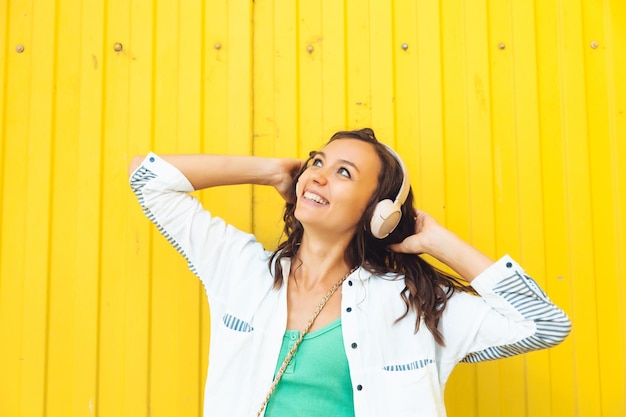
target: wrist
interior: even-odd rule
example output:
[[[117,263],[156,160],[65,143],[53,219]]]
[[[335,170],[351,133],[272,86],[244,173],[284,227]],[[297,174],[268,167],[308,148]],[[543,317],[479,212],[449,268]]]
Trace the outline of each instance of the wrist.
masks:
[[[467,281],[470,282],[493,263],[492,259],[447,229],[442,227],[433,236],[433,238],[428,248],[428,254],[449,267]]]
[[[279,158],[268,158],[264,157],[248,156],[246,160],[241,160],[241,165],[248,169],[249,176],[246,182],[254,185],[275,186],[281,182],[284,178],[283,173],[281,170],[281,164]]]
[[[276,187],[279,187],[283,184],[289,183],[293,182],[293,177],[291,171],[292,167],[289,163],[287,159],[281,158],[273,158],[271,166],[272,171],[269,177],[271,182],[269,185]]]
[[[439,261],[445,263],[446,259],[449,258],[450,254],[456,252],[455,248],[464,243],[459,237],[441,225],[437,225],[429,234],[427,239],[424,243],[424,253],[425,253],[433,257]]]

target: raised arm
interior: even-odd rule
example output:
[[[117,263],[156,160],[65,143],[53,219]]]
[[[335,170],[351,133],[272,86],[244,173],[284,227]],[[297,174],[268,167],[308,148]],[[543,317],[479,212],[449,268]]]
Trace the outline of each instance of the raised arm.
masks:
[[[218,186],[243,184],[266,185],[275,187],[285,200],[291,201],[294,197],[293,192],[293,178],[298,171],[302,164],[302,160],[287,158],[270,158],[250,156],[241,156],[202,154],[183,154],[179,155],[160,155],[160,157],[180,170],[196,190]],[[135,171],[146,157],[138,156],[133,158],[129,167],[129,174]]]
[[[416,215],[416,233],[408,237],[402,242],[389,246],[393,251],[405,253],[428,254],[449,267],[469,283],[482,272],[494,263],[492,259],[439,224],[429,214],[417,210]]]
[[[444,354],[449,360],[448,364],[454,364],[458,361],[473,362],[503,358],[539,349],[549,348],[560,343],[570,332],[571,324],[566,314],[552,302],[534,281],[508,255],[496,262],[439,224],[426,213],[417,211],[416,232],[402,242],[390,247],[393,251],[416,254],[427,253],[452,269],[471,284],[482,299],[470,296],[466,293],[456,293],[447,305],[439,325],[447,346]]]
[[[184,257],[193,273],[200,278],[210,299],[215,301],[228,299],[229,294],[238,294],[246,281],[229,279],[234,276],[243,277],[259,277],[249,268],[257,268],[260,274],[267,274],[267,263],[258,261],[267,256],[267,252],[261,243],[251,234],[235,227],[205,208],[200,200],[190,193],[196,189],[221,185],[249,183],[273,185],[284,196],[295,193],[291,173],[302,164],[300,160],[208,155],[177,155],[161,156],[151,153],[146,157],[134,158],[129,168],[131,172],[129,183],[143,212],[172,246]]]

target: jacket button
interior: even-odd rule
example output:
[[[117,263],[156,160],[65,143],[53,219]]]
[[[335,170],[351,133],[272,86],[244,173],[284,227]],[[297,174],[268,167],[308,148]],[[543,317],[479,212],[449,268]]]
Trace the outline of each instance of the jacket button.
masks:
[[[360,385],[357,385],[356,389],[359,391],[361,391],[363,389],[362,385],[358,384]]]
[[[357,348],[357,343],[352,343],[351,346],[354,350],[355,349]]]
[[[511,262],[507,262],[506,265],[507,268],[511,268],[512,267],[512,263]]]
[[[346,310],[347,312],[351,312],[352,310],[351,306],[350,308],[349,306]]]
[[[350,286],[354,285],[353,284],[351,280],[349,281],[348,282],[349,287]]]

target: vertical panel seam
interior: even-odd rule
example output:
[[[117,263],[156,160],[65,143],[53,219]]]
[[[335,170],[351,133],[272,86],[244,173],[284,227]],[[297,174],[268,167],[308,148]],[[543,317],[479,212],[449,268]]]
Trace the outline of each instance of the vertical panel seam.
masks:
[[[207,57],[206,50],[206,2],[200,1],[200,33],[201,37],[200,42],[200,92],[199,115],[200,153],[203,151],[205,140],[205,131],[206,127],[204,117],[206,109],[206,83],[205,79],[206,75],[206,61]],[[197,371],[197,398],[199,399],[196,412],[198,416],[202,416],[203,410],[204,385],[203,380],[203,365],[204,360],[203,355],[203,311],[202,307],[205,294],[199,281],[197,284],[198,292],[198,337],[199,345],[197,351],[198,370]],[[254,212],[251,217],[254,219]]]
[[[615,202],[614,210],[616,227],[617,231],[623,230],[623,220],[619,188],[619,152],[617,143],[618,139],[617,134],[616,119],[617,109],[615,105],[616,98],[614,88],[607,88],[608,124],[610,138],[610,147],[611,151],[610,155],[611,165],[612,188],[613,199]],[[604,35],[606,47],[607,81],[607,86],[614,86],[616,82],[616,78],[612,70],[615,66],[613,56],[613,45],[611,41],[613,32],[610,18],[611,14],[610,6],[604,6],[604,24],[606,33]],[[616,235],[616,253],[624,253],[624,237],[618,232]],[[621,302],[620,304],[623,314],[626,301],[624,298],[625,289],[623,280],[617,280],[621,287],[617,294],[621,294]],[[622,276],[624,276],[624,257],[616,257],[617,269],[622,272]]]
[[[256,3],[254,0],[249,3],[251,3],[249,12],[251,16],[249,30],[249,44],[248,44],[250,60],[250,69],[249,88],[251,96],[249,112],[250,122],[250,142],[249,154],[255,155],[256,143],[257,139],[256,115],[255,97],[257,93],[256,88],[255,76],[256,72],[256,55],[255,51],[256,33]],[[250,198],[249,202],[250,208],[250,219],[249,230],[256,231],[256,202],[257,187],[250,185]],[[273,46],[271,51],[274,51]]]
[[[97,286],[97,319],[96,342],[96,361],[95,414],[98,415],[101,408],[100,400],[101,378],[101,356],[102,348],[101,344],[102,336],[102,272],[103,264],[102,260],[103,256],[103,215],[98,215],[98,236],[97,277],[98,281]],[[100,120],[100,146],[98,150],[99,159],[98,204],[98,211],[103,214],[103,199],[104,179],[102,173],[102,169],[104,166],[104,158],[103,154],[105,133],[106,105],[105,106],[107,81],[106,72],[108,58],[105,47],[105,41],[101,47],[102,61],[101,91],[100,96],[102,101],[101,105]],[[103,14],[102,23],[102,31],[103,38],[106,42],[107,37],[108,15],[108,0],[104,0],[102,7]]]
[[[153,278],[154,258],[154,230],[150,227],[148,243],[151,249],[148,252],[148,274],[149,278],[148,282],[147,323],[148,328],[147,335],[147,350],[146,367],[147,371],[146,378],[146,388],[147,414],[152,415],[152,376],[153,372],[152,367],[153,348],[152,350],[153,332]],[[156,3],[152,2],[151,49],[151,84],[150,88],[153,95],[156,90],[157,58],[157,32],[158,10]],[[150,108],[150,147],[154,149],[156,138],[156,100],[152,98]]]
[[[486,51],[487,75],[488,82],[486,84],[489,90],[486,95],[489,99],[487,106],[489,118],[488,129],[490,166],[491,180],[490,185],[492,190],[491,207],[495,218],[499,212],[496,197],[497,184],[494,184],[498,175],[494,162],[495,158],[494,144],[494,114],[493,116],[494,91],[492,69],[491,63],[493,54],[492,55],[491,43],[492,39],[491,16],[489,5],[489,0],[486,0],[487,39]],[[492,219],[491,238],[494,252],[497,248],[497,231],[495,219]],[[514,122],[515,124],[515,115]],[[514,95],[514,87],[513,92]]]
[[[48,416],[48,411],[49,380],[50,368],[50,332],[52,277],[50,273],[52,264],[52,249],[51,245],[52,223],[54,207],[54,179],[55,175],[54,160],[56,140],[57,90],[56,86],[58,81],[58,53],[59,11],[59,0],[55,0],[55,7],[54,16],[50,17],[53,23],[52,46],[51,78],[50,117],[50,135],[48,187],[48,207],[47,220],[48,224],[46,238],[47,242],[46,255],[46,281],[45,332],[43,393],[43,416]]]
[[[394,23],[396,14],[396,7],[395,0],[390,0],[391,32],[391,41],[392,43],[391,48],[392,70],[392,90],[393,98],[392,105],[393,135],[394,145],[397,150],[398,126],[397,95],[397,67],[398,63],[396,50],[394,46],[396,43],[396,32],[393,28],[395,27]]]
[[[348,57],[348,35],[347,37],[348,24],[347,1],[343,1],[343,54],[344,64],[343,68],[344,74],[343,100],[344,106],[344,125],[347,126],[349,125],[349,83],[348,79],[349,67],[350,63]]]
[[[300,45],[301,39],[300,35],[301,27],[300,21],[301,23],[300,14],[301,16],[300,0],[297,0],[295,7],[296,20],[295,35],[295,48],[296,46],[295,60],[295,129],[298,135],[297,142],[300,143],[303,136],[301,129],[302,124],[301,121],[301,91],[300,86],[302,77],[301,76],[301,49]],[[276,36],[272,36],[273,43]],[[275,106],[275,101],[273,101],[273,102]]]
[[[589,198],[593,197],[595,188],[593,180],[594,174],[591,154],[592,148],[590,144],[591,139],[590,124],[590,113],[589,109],[590,105],[588,92],[589,88],[588,80],[589,72],[589,62],[591,59],[588,54],[583,51],[582,55],[583,75],[583,86],[581,87],[584,92],[584,110],[585,122],[584,129],[585,162],[587,165],[587,185]],[[602,400],[602,391],[603,379],[601,374],[602,370],[600,363],[600,349],[601,343],[599,306],[603,304],[596,286],[593,286],[593,297],[595,304],[595,310],[594,319],[596,356],[592,359],[596,363],[598,379],[598,386],[596,390],[597,397]],[[597,212],[594,204],[590,200],[588,203],[590,218],[589,219],[589,234],[591,237],[589,244],[591,247],[591,271],[595,274],[597,267],[597,261],[596,252],[597,244],[593,238],[597,229],[594,212]],[[583,41],[586,37],[585,14],[585,9],[584,0],[579,0],[581,11],[580,15],[581,33],[581,37]],[[597,408],[602,412],[603,405],[601,401]]]
[[[439,20],[438,24],[439,30],[438,36],[441,41],[439,47],[440,48],[439,55],[440,60],[439,64],[441,75],[441,83],[440,87],[441,97],[441,138],[442,160],[441,172],[444,174],[448,171],[447,142],[447,124],[446,87],[446,80],[445,76],[446,62],[444,49],[445,47],[444,34],[444,22],[443,5],[440,0],[438,8]],[[447,199],[448,193],[448,182],[445,176],[442,182],[443,188],[442,192],[443,202],[443,219],[446,225],[449,224],[447,212],[448,203]],[[418,100],[418,106],[420,104]]]
[[[541,143],[542,122],[541,113],[541,94],[540,90],[541,86],[541,73],[539,68],[540,62],[539,52],[540,48],[539,41],[540,36],[537,15],[537,7],[536,2],[542,0],[536,0],[531,3],[533,8],[533,34],[534,36],[533,49],[535,56],[535,63],[532,69],[535,71],[536,105],[535,112],[537,127],[537,139],[539,143],[538,156],[539,185],[540,189],[538,195],[541,200],[541,220],[540,218],[542,234],[541,237],[542,243],[543,269],[543,275],[548,278],[548,254],[547,250],[548,244],[547,239],[546,198],[546,178],[544,166],[545,157]],[[547,372],[549,380],[547,386],[549,391],[548,398],[553,398],[554,392],[552,379],[552,372]],[[528,388],[526,388],[526,409],[529,413],[531,409],[528,393]],[[526,387],[528,386],[528,370],[526,370]],[[551,358],[548,354],[548,364]]]
[[[466,171],[465,180],[470,200],[471,202],[471,185],[470,164],[471,162],[469,149],[471,149],[470,136],[470,121],[469,106],[468,102],[469,98],[467,89],[469,84],[467,67],[468,65],[468,56],[466,38],[465,36],[462,42],[462,64],[465,68],[464,75],[464,81],[465,87],[463,93],[463,100],[464,128],[463,132],[465,144],[468,151],[466,158]],[[467,32],[467,21],[466,4],[464,1],[462,8],[462,20],[463,28],[462,32],[464,36]],[[466,209],[468,218],[471,219],[471,204],[469,204]],[[471,230],[471,223],[468,228]]]
[[[6,156],[7,118],[7,83],[9,67],[9,51],[10,21],[9,17],[10,13],[10,1],[6,1],[5,6],[4,37],[5,41],[3,46],[4,53],[2,77],[0,81],[2,84],[2,104],[1,108],[2,114],[0,118],[1,125],[0,138],[0,225],[3,225],[4,211],[4,182],[7,177],[5,170],[6,165],[5,160]],[[2,234],[0,231],[0,255],[2,252]],[[0,274],[0,293],[2,290],[2,277]]]

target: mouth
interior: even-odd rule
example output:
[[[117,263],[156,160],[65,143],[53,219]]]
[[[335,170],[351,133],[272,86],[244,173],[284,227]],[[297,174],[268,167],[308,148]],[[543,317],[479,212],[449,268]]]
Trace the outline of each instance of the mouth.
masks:
[[[313,193],[309,191],[305,191],[303,194],[303,198],[310,201],[323,205],[327,205],[330,203],[329,202],[317,194]]]

